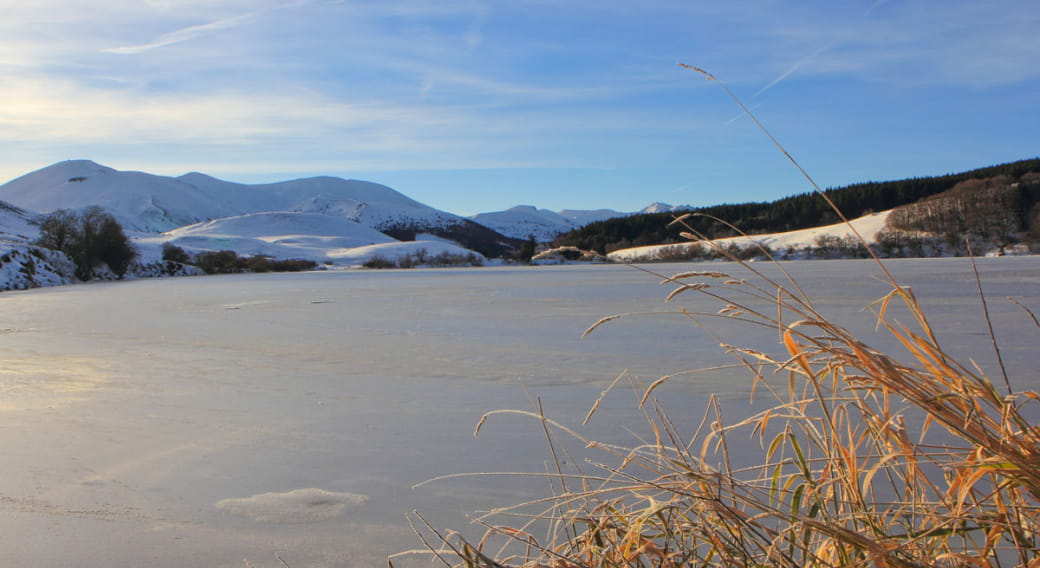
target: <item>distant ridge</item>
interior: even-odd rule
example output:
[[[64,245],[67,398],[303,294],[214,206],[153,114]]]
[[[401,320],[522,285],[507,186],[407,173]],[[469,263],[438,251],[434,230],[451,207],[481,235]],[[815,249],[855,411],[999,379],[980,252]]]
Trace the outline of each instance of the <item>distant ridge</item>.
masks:
[[[598,221],[627,216],[634,214],[608,209],[586,210],[563,210],[556,212],[527,205],[519,205],[503,211],[481,213],[472,217],[473,220],[505,235],[518,239],[525,239],[532,236],[539,242],[551,242],[560,235]],[[660,202],[656,202],[639,211],[639,213],[652,213],[672,211],[688,208],[690,206],[674,206]]]
[[[518,239],[526,239],[532,236],[539,242],[548,242],[563,233],[581,226],[573,220],[552,211],[544,209],[538,209],[529,205],[519,205],[503,211],[483,213],[470,217],[474,221],[505,235]]]

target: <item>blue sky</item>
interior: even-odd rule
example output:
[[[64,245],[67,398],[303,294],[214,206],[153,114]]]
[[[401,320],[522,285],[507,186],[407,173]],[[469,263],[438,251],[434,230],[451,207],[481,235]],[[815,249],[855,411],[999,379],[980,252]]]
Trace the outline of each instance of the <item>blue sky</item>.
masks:
[[[557,210],[565,208],[635,210],[655,201],[700,205],[770,199],[807,191],[809,186],[716,84],[676,65],[679,61],[709,70],[735,92],[822,186],[945,173],[1040,155],[1040,5],[1034,0],[620,1],[482,0],[91,0],[3,1],[0,23],[0,182],[70,157],[87,158],[120,169],[176,176],[193,170],[250,184],[322,174],[382,182],[432,206],[466,215],[524,204]]]

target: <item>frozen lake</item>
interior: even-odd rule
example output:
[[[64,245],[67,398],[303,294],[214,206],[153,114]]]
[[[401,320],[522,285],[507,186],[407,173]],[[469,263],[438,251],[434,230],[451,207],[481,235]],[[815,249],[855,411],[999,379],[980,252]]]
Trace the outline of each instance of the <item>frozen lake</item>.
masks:
[[[499,408],[533,409],[535,396],[543,399],[548,415],[577,425],[603,389],[625,368],[643,384],[674,371],[729,362],[709,335],[675,315],[642,315],[610,323],[581,341],[580,332],[603,316],[618,313],[718,309],[692,293],[666,305],[667,288],[647,274],[622,265],[245,275],[92,284],[0,294],[0,440],[4,456],[0,487],[0,554],[11,564],[42,567],[191,566],[279,566],[275,552],[293,567],[385,566],[386,554],[419,546],[403,516],[415,508],[440,527],[465,528],[464,513],[523,500],[541,487],[538,481],[513,478],[444,480],[412,489],[415,483],[443,474],[477,471],[540,471],[547,456],[539,424],[516,417],[494,418],[476,440],[471,432],[483,412]],[[966,259],[894,260],[890,269],[922,298],[945,346],[964,360],[972,358],[995,378],[997,373],[969,263]],[[1040,381],[1032,357],[1040,332],[1009,296],[1040,312],[1040,257],[978,259],[995,326],[1016,388],[1038,388]],[[867,343],[889,347],[862,308],[889,290],[868,261],[814,261],[784,263],[816,298],[822,313],[856,330]],[[675,417],[700,418],[706,395],[718,392],[734,409],[746,405],[749,382],[741,372],[721,372],[678,379],[665,398]],[[610,440],[629,440],[642,423],[630,389],[610,392],[588,430]],[[745,329],[719,328],[729,342],[769,347],[776,335],[744,336]],[[723,264],[649,266],[665,274],[687,269],[739,269]]]

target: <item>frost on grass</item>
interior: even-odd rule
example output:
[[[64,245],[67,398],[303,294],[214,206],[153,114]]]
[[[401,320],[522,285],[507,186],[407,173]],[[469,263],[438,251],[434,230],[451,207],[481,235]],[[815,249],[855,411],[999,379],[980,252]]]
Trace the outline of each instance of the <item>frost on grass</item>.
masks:
[[[282,493],[264,493],[242,498],[221,500],[215,505],[220,509],[232,514],[249,518],[258,522],[275,523],[305,523],[322,521],[339,516],[349,507],[359,505],[367,500],[367,496],[359,494],[334,492],[313,488],[305,488]]]

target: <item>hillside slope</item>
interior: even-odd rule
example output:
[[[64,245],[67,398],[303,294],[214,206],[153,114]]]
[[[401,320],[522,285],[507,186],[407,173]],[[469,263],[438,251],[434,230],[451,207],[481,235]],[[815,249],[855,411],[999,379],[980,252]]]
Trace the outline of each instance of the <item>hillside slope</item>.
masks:
[[[743,251],[736,256],[759,257],[758,246],[766,249],[776,258],[801,258],[850,256],[865,253],[860,248],[853,229],[870,244],[875,244],[888,227],[887,223],[892,211],[869,214],[852,220],[849,224],[841,223],[778,233],[720,238],[714,241],[715,246],[732,251]],[[606,256],[614,261],[635,262],[670,261],[716,257],[709,246],[701,245],[699,251],[690,250],[692,242],[636,247],[616,250]],[[825,250],[829,245],[833,250]]]

